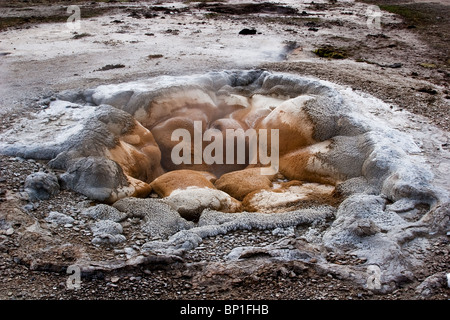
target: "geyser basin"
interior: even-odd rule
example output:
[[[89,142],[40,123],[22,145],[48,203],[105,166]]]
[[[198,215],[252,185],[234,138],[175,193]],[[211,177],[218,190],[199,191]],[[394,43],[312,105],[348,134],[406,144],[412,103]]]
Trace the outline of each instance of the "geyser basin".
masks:
[[[205,188],[212,192],[209,201],[202,196],[203,204],[196,211],[209,207],[227,212],[246,211],[279,211],[280,207],[295,208],[290,205],[303,199],[315,202],[333,203],[354,193],[382,194],[390,201],[409,199],[433,205],[438,198],[430,185],[431,174],[421,163],[417,164],[410,155],[420,151],[411,138],[362,116],[354,106],[345,102],[340,93],[323,82],[292,76],[259,71],[233,71],[186,77],[162,77],[136,82],[102,86],[92,89],[60,93],[50,107],[37,115],[32,125],[26,125],[6,133],[0,149],[2,153],[30,158],[51,160],[49,166],[66,172],[60,177],[67,187],[98,201],[111,203],[128,196],[147,197],[153,189],[162,197],[170,197],[175,191],[174,202],[184,201],[181,190],[189,190],[189,197]],[[273,174],[264,174],[253,168],[262,166],[261,155],[256,160],[251,158],[253,147],[257,145],[266,140],[265,155],[273,155],[264,163],[271,166]],[[189,134],[190,140],[186,141],[183,136],[172,137],[175,129]],[[236,136],[231,139],[233,155],[229,158],[228,131]],[[194,150],[200,144],[200,161]],[[250,129],[255,135],[255,145],[250,139]],[[271,133],[275,129],[278,135],[275,142]],[[209,162],[202,157],[206,153],[212,157]],[[183,169],[170,175],[164,173]],[[272,148],[277,143],[276,155]],[[174,154],[179,156],[174,164]]]
[[[142,231],[150,237],[161,237],[164,241],[149,241],[141,247],[141,252],[178,255],[197,246],[203,238],[239,229],[293,227],[300,225],[310,227],[302,235],[303,242],[293,249],[286,249],[283,243],[270,245],[264,248],[237,248],[230,253],[229,260],[238,260],[261,253],[275,260],[316,261],[318,267],[365,285],[367,277],[366,267],[375,264],[382,269],[381,289],[392,289],[391,281],[403,281],[424,264],[423,257],[415,253],[415,248],[427,248],[427,234],[439,234],[448,230],[448,194],[432,185],[432,175],[421,155],[421,150],[410,136],[391,128],[384,121],[365,111],[374,101],[347,90],[338,91],[329,83],[286,74],[274,74],[264,71],[225,71],[185,77],[161,77],[140,81],[60,93],[49,107],[27,119],[22,119],[10,130],[1,135],[0,153],[19,157],[50,160],[48,166],[62,171],[59,180],[67,187],[92,199],[113,205],[97,204],[83,214],[98,220],[93,227],[95,244],[116,245],[126,240],[118,223],[125,217],[138,217],[143,220]],[[278,130],[278,158],[271,157],[272,163],[252,163],[250,139],[244,140],[243,148],[233,147],[234,154],[229,163],[208,163],[203,156],[199,163],[195,163],[195,141],[172,141],[172,133],[178,129],[202,137],[200,152],[204,155],[213,141],[203,138],[212,132],[217,140],[230,130],[243,133],[254,130],[261,142],[260,132]],[[351,267],[331,265],[311,246],[318,246],[325,250],[342,251],[365,259],[366,264]],[[177,147],[191,152],[184,163],[175,163],[171,151]],[[78,265],[87,270],[102,268],[112,270],[110,266],[78,261]],[[222,155],[226,158],[228,150],[222,145],[223,149],[216,146],[210,156]],[[112,265],[132,265],[146,260],[140,255],[125,263]],[[267,139],[266,149],[273,157],[272,146],[275,140]],[[262,175],[261,168],[274,167],[276,172]],[[237,161],[238,150],[244,150],[243,164]],[[162,199],[147,198],[154,192]]]

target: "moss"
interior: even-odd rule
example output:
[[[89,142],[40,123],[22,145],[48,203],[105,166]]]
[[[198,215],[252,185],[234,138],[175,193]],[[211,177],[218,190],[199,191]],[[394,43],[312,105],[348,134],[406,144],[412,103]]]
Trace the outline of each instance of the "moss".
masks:
[[[433,69],[437,68],[436,64],[432,63],[420,63],[420,67],[421,66],[425,68]]]
[[[210,19],[214,19],[220,16],[219,15],[218,13],[206,13],[204,16],[205,18]]]
[[[326,47],[321,47],[313,51],[314,53],[320,57],[328,58],[333,59],[343,59],[347,58],[348,55],[344,49],[341,49],[330,46],[324,46]]]

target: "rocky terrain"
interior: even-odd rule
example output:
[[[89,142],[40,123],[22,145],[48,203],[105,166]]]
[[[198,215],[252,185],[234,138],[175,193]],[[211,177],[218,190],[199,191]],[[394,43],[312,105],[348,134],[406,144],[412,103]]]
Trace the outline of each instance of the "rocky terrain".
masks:
[[[33,119],[31,112],[46,110],[59,92],[66,90],[89,89],[104,84],[118,83],[164,75],[179,76],[216,70],[261,68],[327,80],[359,92],[366,92],[386,102],[399,116],[389,122],[395,127],[412,134],[436,176],[434,182],[445,189],[450,189],[445,173],[450,166],[448,152],[449,108],[449,86],[448,16],[449,6],[445,2],[429,3],[420,1],[393,6],[389,1],[318,1],[312,2],[284,1],[280,4],[265,4],[261,1],[248,1],[212,3],[182,2],[81,3],[81,29],[70,30],[64,22],[67,18],[67,3],[39,3],[33,6],[19,1],[2,3],[0,53],[2,134],[24,119]],[[283,227],[261,230],[240,228],[226,233],[202,238],[201,242],[182,252],[144,250],[147,243],[158,242],[162,237],[151,237],[142,228],[143,221],[137,210],[120,217],[109,217],[110,225],[96,224],[98,218],[85,214],[100,204],[78,193],[58,187],[49,199],[35,200],[27,190],[27,177],[34,172],[63,173],[48,167],[46,161],[10,156],[0,156],[0,299],[255,299],[297,300],[308,299],[448,299],[450,290],[447,283],[449,245],[445,226],[450,208],[444,204],[439,209],[442,220],[435,229],[427,230],[426,241],[405,247],[404,256],[416,256],[426,262],[412,274],[385,284],[385,290],[372,290],[345,273],[346,267],[359,268],[364,275],[368,265],[367,260],[355,255],[327,250],[311,241],[333,224],[335,216]],[[367,24],[367,6],[366,2],[375,2],[383,7],[380,30]],[[87,262],[82,269],[80,289],[69,289],[67,266]],[[429,210],[417,204],[406,219],[412,222]],[[99,228],[116,228],[108,238],[112,245],[102,245]],[[369,109],[376,116],[392,117],[387,111]],[[286,258],[290,253],[297,258]]]
[[[91,231],[86,224],[72,224],[60,225],[49,230],[50,234],[70,243],[69,247],[57,248],[58,252],[47,252],[61,262],[52,266],[37,263],[34,268],[23,258],[33,254],[39,244],[23,236],[20,231],[21,223],[27,225],[33,215],[43,221],[51,210],[75,216],[91,202],[84,197],[65,190],[51,199],[33,203],[5,196],[6,190],[17,193],[23,191],[23,182],[28,174],[43,168],[45,164],[21,159],[2,157],[1,207],[3,213],[15,214],[14,231],[2,230],[1,241],[1,299],[140,299],[159,300],[186,299],[191,300],[208,299],[233,300],[237,299],[266,300],[342,299],[346,300],[385,299],[389,300],[430,299],[448,299],[448,289],[439,278],[433,280],[432,275],[446,274],[448,265],[448,238],[441,236],[432,239],[432,247],[427,253],[429,263],[416,277],[415,281],[402,284],[399,288],[386,294],[377,294],[350,281],[342,280],[331,273],[321,272],[312,267],[309,263],[295,262],[276,263],[272,262],[263,264],[250,274],[244,271],[239,272],[235,269],[226,270],[225,256],[236,246],[262,246],[287,238],[295,245],[295,234],[302,231],[301,227],[282,230],[249,231],[243,230],[204,239],[200,246],[188,253],[182,262],[156,261],[145,265],[106,272],[97,271],[82,278],[80,289],[67,290],[67,275],[63,266],[72,259],[76,248],[86,248],[92,257],[101,260],[123,259],[142,245],[148,239],[138,232],[118,249],[91,246]],[[330,252],[325,254],[327,260],[340,265],[365,263],[353,257]],[[139,222],[129,218],[124,224],[124,233],[133,232]],[[429,279],[431,283],[426,292],[417,291],[417,285]]]

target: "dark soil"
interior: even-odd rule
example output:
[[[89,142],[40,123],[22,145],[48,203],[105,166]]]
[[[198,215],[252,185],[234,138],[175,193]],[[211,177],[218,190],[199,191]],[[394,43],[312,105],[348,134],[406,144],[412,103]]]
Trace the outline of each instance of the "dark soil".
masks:
[[[202,3],[198,5],[198,8],[205,9],[209,11],[221,14],[241,15],[262,13],[267,14],[274,14],[293,15],[298,14],[298,10],[291,7],[286,6],[282,6],[271,3],[254,3],[232,4],[216,4]]]
[[[4,17],[0,17],[0,31],[10,28],[27,27],[36,24],[43,23],[66,22],[69,15],[66,11],[67,7],[54,6],[56,7],[41,13],[37,10],[23,11],[24,13],[28,12],[31,14],[27,15]],[[88,10],[83,10],[82,18],[90,18],[106,14],[116,9],[114,6],[102,7],[97,6],[96,3],[87,3],[83,2],[83,8]],[[5,6],[0,0],[0,6],[12,8],[20,8],[24,5],[34,5],[45,4],[47,1],[39,2],[34,1],[31,3],[18,1],[14,2],[8,1]],[[56,3],[61,4],[68,3],[62,1],[54,1]],[[77,2],[70,2],[70,5]],[[53,1],[48,2],[53,3]]]

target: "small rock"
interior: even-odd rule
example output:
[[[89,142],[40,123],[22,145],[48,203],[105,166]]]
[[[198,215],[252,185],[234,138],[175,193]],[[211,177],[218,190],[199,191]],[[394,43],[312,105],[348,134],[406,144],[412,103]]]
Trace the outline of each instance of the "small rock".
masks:
[[[99,204],[97,205],[89,208],[83,211],[82,214],[88,216],[93,219],[98,220],[110,220],[115,222],[119,222],[126,219],[127,218],[127,214],[122,212],[111,206],[104,204]]]
[[[126,247],[123,249],[128,259],[132,257],[136,252],[133,248],[127,247]]]
[[[93,233],[95,235],[103,233],[112,234],[112,235],[121,234],[123,231],[122,225],[116,222],[109,220],[101,220],[91,225],[91,230]]]
[[[418,92],[427,93],[433,95],[437,94],[438,93],[435,89],[427,87],[425,87],[417,89]]]
[[[362,236],[370,236],[375,234],[381,231],[381,230],[372,220],[368,219],[359,219],[361,220],[357,221],[355,226],[353,230],[357,235]]]
[[[23,209],[26,211],[31,211],[35,210],[33,203],[29,203],[25,205],[24,204]]]
[[[45,221],[51,223],[55,223],[59,225],[64,225],[65,228],[67,224],[73,225],[74,219],[71,217],[65,214],[55,211],[51,211],[47,217],[46,216]]]
[[[402,67],[402,63],[392,63],[394,64],[387,65],[384,67],[395,68],[400,68]]]
[[[417,286],[415,290],[416,294],[417,294],[423,297],[429,297],[436,293],[439,288],[444,288],[445,286],[450,287],[450,274],[446,274],[443,272],[439,272],[428,277],[418,286]]]
[[[294,227],[290,227],[286,228],[277,228],[272,231],[272,234],[278,236],[294,236],[295,234]]]
[[[126,237],[121,234],[123,231],[121,224],[114,222],[110,220],[101,220],[91,225],[91,229],[95,238],[92,241],[93,244],[104,245],[115,245],[126,241]]]
[[[25,230],[25,231],[39,234],[49,236],[51,236],[51,233],[47,230],[42,228],[39,223],[40,222],[36,221],[34,223],[28,226]]]
[[[8,236],[13,234],[14,233],[14,229],[11,227],[12,228],[8,228],[5,233],[7,236],[8,234]]]
[[[58,182],[58,178],[53,174],[41,172],[37,172],[27,176],[24,187],[26,192],[29,194],[30,200],[46,200],[59,193],[60,187]]]
[[[96,235],[92,241],[93,244],[98,245],[116,245],[125,242],[126,240],[125,236],[124,236],[120,234],[115,235],[106,233],[102,233],[97,235]]]
[[[254,29],[251,29],[246,28],[242,29],[239,33],[241,35],[254,35],[258,32]]]

